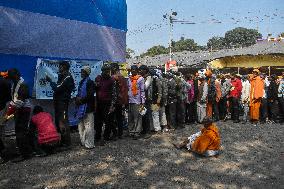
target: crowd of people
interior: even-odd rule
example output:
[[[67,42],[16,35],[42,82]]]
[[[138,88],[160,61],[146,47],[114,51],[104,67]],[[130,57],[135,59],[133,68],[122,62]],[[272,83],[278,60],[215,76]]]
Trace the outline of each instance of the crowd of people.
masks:
[[[198,134],[191,137],[176,147],[187,147],[203,154],[209,150],[220,150],[220,138],[217,127],[212,123],[221,120],[226,121],[230,119],[235,123],[241,122],[245,123],[249,121],[255,125],[261,122],[273,123],[278,122],[283,122],[284,106],[284,71],[281,78],[274,75],[268,76],[256,69],[250,75],[228,74],[214,75],[210,69],[203,73],[190,74],[184,75],[179,72],[172,71],[165,73],[158,69],[153,69],[143,65],[132,65],[127,79],[122,76],[118,64],[104,64],[101,69],[101,75],[97,76],[94,81],[90,78],[91,70],[89,66],[83,66],[81,72],[81,80],[78,89],[75,89],[74,80],[69,70],[70,66],[68,61],[60,61],[58,81],[53,81],[47,75],[46,80],[53,90],[54,118],[42,107],[31,104],[28,86],[17,69],[12,69],[2,74],[0,80],[1,91],[0,95],[1,121],[0,155],[5,161],[3,137],[3,128],[7,120],[14,116],[17,146],[21,155],[13,161],[20,161],[30,158],[33,152],[37,155],[42,156],[53,153],[55,148],[70,149],[71,140],[68,114],[72,91],[77,90],[77,95],[75,99],[76,109],[75,116],[79,121],[78,127],[81,145],[87,149],[91,149],[98,145],[104,145],[106,141],[114,141],[126,136],[136,140],[140,138],[150,138],[152,134],[157,134],[183,128],[187,124],[204,123],[205,128]],[[208,139],[216,140],[216,145],[209,147]],[[125,127],[125,119],[127,123],[127,131]],[[199,151],[202,145],[202,153]]]

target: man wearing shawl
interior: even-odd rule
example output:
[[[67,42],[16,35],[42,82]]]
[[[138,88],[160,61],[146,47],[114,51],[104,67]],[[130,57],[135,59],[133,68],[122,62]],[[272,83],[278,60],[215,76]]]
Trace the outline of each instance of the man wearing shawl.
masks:
[[[217,127],[213,122],[211,118],[206,116],[203,120],[204,128],[200,131],[183,140],[183,142],[179,144],[174,144],[178,149],[182,148],[186,148],[190,151],[194,152],[194,153],[208,157],[215,156],[219,154],[220,152],[220,147],[221,141],[219,131]]]
[[[254,69],[253,71],[253,75],[250,81],[251,86],[250,95],[250,118],[253,123],[255,123],[259,121],[260,116],[260,112],[261,98],[263,97],[264,91],[264,82],[259,75],[260,71],[258,69]]]
[[[77,97],[76,98],[76,118],[80,120],[79,121],[78,128],[80,136],[82,146],[83,146],[88,149],[90,149],[94,147],[94,106],[95,102],[94,98],[95,88],[94,82],[91,80],[89,76],[91,72],[91,68],[88,66],[83,66],[81,70],[81,75],[82,79],[79,84]]]
[[[31,147],[29,144],[28,135],[27,137],[29,123],[30,119],[31,109],[31,104],[29,98],[30,98],[28,85],[25,82],[20,73],[17,69],[12,69],[8,71],[8,77],[12,82],[11,94],[12,98],[5,116],[6,118],[7,119],[13,115],[14,115],[15,126],[16,140],[21,156],[14,160],[14,162],[17,162],[22,161],[31,157]]]

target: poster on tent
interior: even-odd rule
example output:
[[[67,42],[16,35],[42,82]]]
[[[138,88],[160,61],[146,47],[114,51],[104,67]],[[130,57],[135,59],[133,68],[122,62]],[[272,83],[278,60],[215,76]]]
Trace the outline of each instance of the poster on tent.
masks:
[[[58,61],[39,58],[37,61],[36,72],[35,83],[35,87],[36,99],[52,99],[53,95],[53,92],[48,82],[46,82],[46,76],[49,76],[52,80],[52,81],[56,82],[58,78],[58,70],[59,66]],[[70,72],[72,75],[74,79],[76,88],[77,89],[80,81],[81,81],[81,68],[84,66],[90,66],[91,68],[91,72],[90,77],[93,81],[101,72],[101,68],[104,62],[100,61],[79,61],[71,60],[70,63]],[[77,94],[77,90],[74,90],[71,97],[75,97]]]

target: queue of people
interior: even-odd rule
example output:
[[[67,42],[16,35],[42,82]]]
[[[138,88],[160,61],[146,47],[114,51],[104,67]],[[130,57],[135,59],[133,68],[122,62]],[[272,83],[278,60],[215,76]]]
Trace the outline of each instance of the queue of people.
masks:
[[[120,73],[118,64],[104,64],[101,69],[101,75],[97,76],[94,81],[90,78],[91,70],[89,66],[82,67],[81,74],[82,79],[76,90],[74,80],[69,70],[70,66],[68,61],[60,61],[58,81],[53,81],[47,75],[46,79],[54,92],[53,98],[55,119],[41,107],[35,106],[33,112],[30,100],[29,90],[18,69],[12,69],[0,78],[1,96],[0,102],[1,108],[1,115],[3,119],[1,127],[10,117],[14,116],[17,145],[21,155],[15,160],[16,162],[31,158],[33,152],[39,156],[44,156],[54,152],[54,148],[69,149],[71,144],[70,129],[68,119],[69,105],[71,101],[71,91],[78,90],[75,100],[76,108],[75,116],[79,121],[78,127],[81,145],[87,149],[91,149],[98,145],[103,146],[106,141],[114,141],[126,136],[136,140],[140,138],[149,138],[153,134],[157,134],[183,128],[188,124],[205,123],[205,128],[202,132],[195,136],[190,145],[188,139],[178,147],[188,146],[188,148],[203,154],[209,150],[218,151],[220,147],[220,138],[217,127],[213,123],[221,120],[226,121],[230,119],[235,123],[240,122],[242,116],[243,123],[249,121],[255,125],[261,122],[273,123],[278,122],[283,122],[284,106],[284,71],[281,79],[274,75],[268,76],[261,73],[258,69],[254,69],[251,75],[242,76],[237,74],[214,75],[210,69],[203,73],[190,74],[184,75],[179,72],[171,72],[163,73],[158,69],[151,69],[145,65],[132,65],[129,74],[129,78],[124,78]],[[197,146],[204,143],[203,139],[208,141],[208,137],[213,139],[217,137],[215,149],[208,146],[201,149]],[[5,146],[0,137],[0,156],[5,159],[3,153]],[[125,111],[127,111],[128,130],[125,130]],[[203,133],[209,133],[210,128],[215,135],[209,134],[204,138]],[[4,87],[7,93],[1,92]],[[200,144],[192,143],[198,140]],[[4,106],[8,103],[8,107]]]

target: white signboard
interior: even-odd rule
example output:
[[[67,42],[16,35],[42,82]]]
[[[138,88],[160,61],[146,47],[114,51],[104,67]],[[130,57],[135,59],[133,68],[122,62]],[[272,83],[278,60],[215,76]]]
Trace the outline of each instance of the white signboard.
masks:
[[[37,63],[36,72],[35,83],[36,95],[36,99],[52,99],[53,97],[53,92],[51,88],[49,83],[45,80],[47,74],[52,80],[52,81],[57,82],[58,72],[58,68],[59,66],[58,61],[52,60],[42,59],[38,59]],[[74,60],[70,61],[70,72],[74,78],[76,89],[72,94],[72,98],[76,96],[79,83],[81,80],[81,69],[82,67],[87,65],[91,67],[91,73],[90,77],[93,81],[101,72],[101,68],[104,62],[100,61],[72,61]]]

